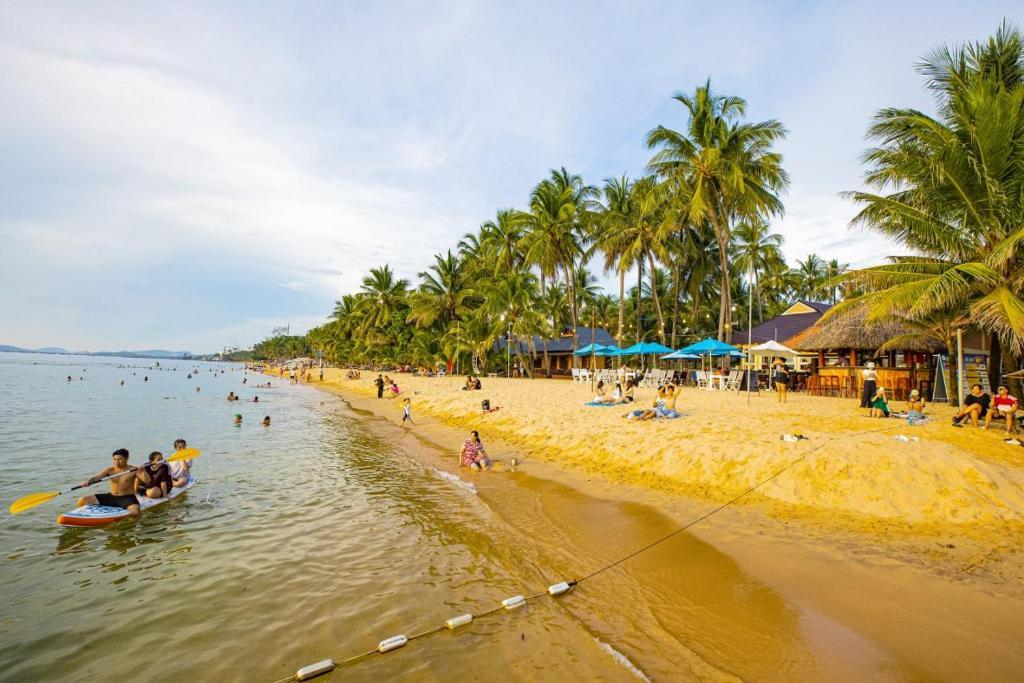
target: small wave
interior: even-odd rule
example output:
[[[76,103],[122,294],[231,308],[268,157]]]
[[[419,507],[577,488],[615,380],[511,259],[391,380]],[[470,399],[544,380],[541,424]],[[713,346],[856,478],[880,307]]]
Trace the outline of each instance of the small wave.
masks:
[[[472,483],[464,481],[461,478],[454,474],[432,467],[431,469],[434,474],[441,478],[449,481],[458,486],[475,494],[477,493],[476,486]]]
[[[610,645],[595,637],[594,640],[597,643],[598,647],[606,652],[621,666],[628,671],[635,677],[643,681],[650,683],[650,679],[637,667],[629,660],[627,656],[615,649]]]

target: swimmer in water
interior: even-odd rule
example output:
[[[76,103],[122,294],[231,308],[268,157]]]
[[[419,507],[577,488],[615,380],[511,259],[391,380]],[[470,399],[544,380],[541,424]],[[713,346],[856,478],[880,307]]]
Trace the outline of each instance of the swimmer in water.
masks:
[[[234,423],[236,426],[240,426],[242,422],[242,415],[237,413],[236,413],[234,417]]]
[[[271,423],[271,419],[269,415],[265,416],[262,423],[264,427],[269,427]]]

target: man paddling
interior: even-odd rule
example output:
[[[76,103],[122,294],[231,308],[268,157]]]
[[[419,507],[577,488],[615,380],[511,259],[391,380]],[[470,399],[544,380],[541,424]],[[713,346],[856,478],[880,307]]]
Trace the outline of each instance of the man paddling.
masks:
[[[132,467],[128,465],[129,453],[127,449],[122,448],[112,452],[113,466],[105,469],[93,477],[84,482],[83,486],[91,485],[104,478],[114,475],[121,475],[109,479],[110,487],[110,494],[102,493],[80,497],[78,501],[78,506],[91,505],[102,505],[121,508],[136,516],[140,514],[140,509],[135,492],[137,480],[143,484],[148,484],[151,480],[144,468]]]

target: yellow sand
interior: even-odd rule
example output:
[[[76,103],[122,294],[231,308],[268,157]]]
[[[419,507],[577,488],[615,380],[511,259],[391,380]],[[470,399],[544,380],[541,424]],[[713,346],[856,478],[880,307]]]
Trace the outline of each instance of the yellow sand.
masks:
[[[1002,426],[985,431],[969,427],[957,430],[949,426],[950,406],[928,406],[936,421],[911,428],[904,420],[868,418],[855,400],[791,394],[787,404],[778,403],[773,393],[747,398],[746,394],[686,388],[677,400],[681,419],[641,422],[623,419],[629,409],[652,405],[655,389],[638,389],[636,405],[605,408],[583,406],[591,398],[590,386],[565,380],[484,378],[482,391],[460,391],[461,378],[422,378],[393,373],[402,395],[370,406],[377,412],[400,421],[402,397],[411,397],[414,420],[479,431],[492,457],[526,456],[606,478],[721,502],[731,499],[804,454],[805,458],[744,501],[766,503],[775,514],[819,517],[827,521],[866,527],[880,522],[887,533],[900,526],[960,526],[960,533],[989,535],[996,530],[1019,532],[1024,518],[1024,448],[1004,444]],[[376,373],[364,372],[360,380],[345,380],[343,370],[327,369],[324,384],[352,397],[374,397]],[[802,433],[809,440],[791,443],[780,440],[781,434]],[[485,415],[479,406],[484,398],[500,410]],[[900,435],[919,439],[905,442],[893,438]]]

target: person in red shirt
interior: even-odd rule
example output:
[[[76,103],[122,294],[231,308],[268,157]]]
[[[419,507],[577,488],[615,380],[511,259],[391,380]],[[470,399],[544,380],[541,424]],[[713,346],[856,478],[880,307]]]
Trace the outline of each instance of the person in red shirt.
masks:
[[[1005,418],[1007,434],[1018,432],[1015,415],[1019,407],[1019,402],[1017,398],[1009,394],[1008,387],[1004,385],[999,385],[997,389],[997,393],[993,400],[993,409],[987,413],[985,424],[985,428],[987,429],[993,417],[996,416]]]

